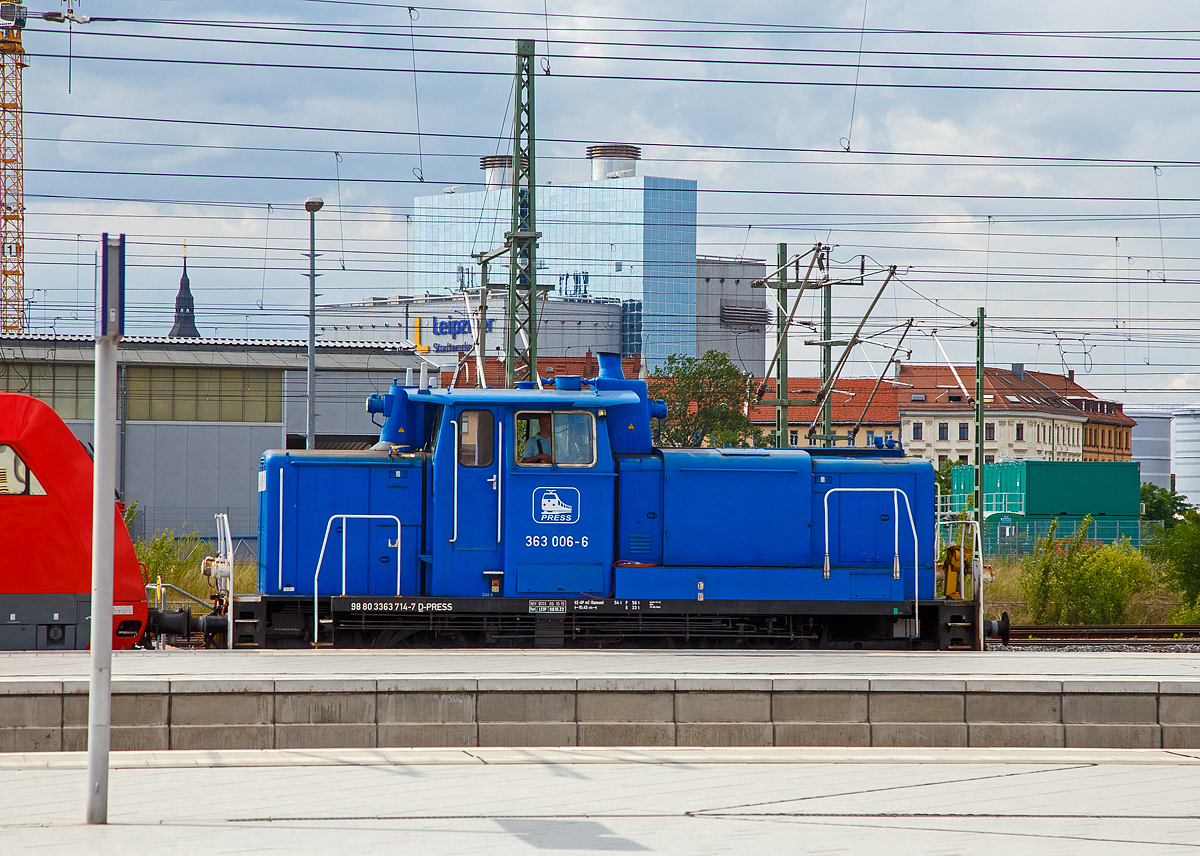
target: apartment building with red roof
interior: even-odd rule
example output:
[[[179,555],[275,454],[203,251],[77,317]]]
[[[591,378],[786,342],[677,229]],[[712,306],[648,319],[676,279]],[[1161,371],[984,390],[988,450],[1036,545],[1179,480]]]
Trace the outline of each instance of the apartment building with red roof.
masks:
[[[872,445],[876,436],[889,440],[900,438],[897,404],[897,384],[888,378],[880,382],[876,390],[876,378],[839,378],[831,393],[831,419],[833,431],[840,436],[834,446]],[[821,444],[808,438],[809,428],[817,419],[816,431],[820,431],[819,408],[815,406],[790,406],[788,410],[789,448]],[[752,423],[774,436],[776,425],[776,407],[772,405],[754,405],[749,408],[749,417]],[[788,378],[789,398],[813,399],[821,386],[820,378]],[[774,379],[768,379],[765,398],[775,398],[776,383]],[[842,439],[857,427],[854,438]]]
[[[984,376],[984,458],[987,463],[1007,458],[1036,458],[1066,461],[1086,461],[1085,445],[1091,412],[1073,401],[1101,401],[1073,382],[1073,378],[1026,371],[1016,363],[1009,369],[987,367]],[[904,365],[897,371],[899,420],[904,444],[910,455],[923,457],[939,465],[946,461],[969,461],[973,458],[975,373],[974,366]]]
[[[1059,393],[1073,406],[1085,413],[1088,418],[1083,430],[1082,459],[1086,461],[1131,461],[1131,433],[1137,421],[1124,413],[1122,403],[1102,399],[1075,382],[1075,371],[1070,369],[1067,376],[1031,371],[1026,373],[1039,382]]]

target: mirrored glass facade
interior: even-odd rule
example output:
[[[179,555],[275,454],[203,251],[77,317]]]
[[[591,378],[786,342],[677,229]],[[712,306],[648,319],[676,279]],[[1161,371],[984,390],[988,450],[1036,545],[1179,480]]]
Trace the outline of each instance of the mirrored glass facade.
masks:
[[[691,180],[636,176],[568,185],[537,186],[535,223],[541,234],[537,259],[537,283],[551,286],[556,297],[619,298],[629,317],[622,320],[623,351],[642,354],[652,368],[672,353],[694,355],[696,340],[696,182]],[[437,295],[479,284],[479,267],[471,255],[502,247],[511,216],[509,188],[417,197],[414,236],[414,295]],[[493,283],[507,283],[508,269],[505,256],[492,262],[488,275]]]

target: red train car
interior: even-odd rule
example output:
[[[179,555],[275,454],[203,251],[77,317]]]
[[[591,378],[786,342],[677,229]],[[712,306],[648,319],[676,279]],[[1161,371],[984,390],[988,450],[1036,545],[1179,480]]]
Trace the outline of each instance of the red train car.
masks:
[[[23,395],[0,392],[0,530],[5,535],[0,555],[0,650],[87,649],[90,639],[90,617],[93,462],[88,452],[52,408],[37,399]],[[129,649],[141,639],[148,623],[148,606],[143,578],[128,530],[114,501],[115,531],[113,649]]]

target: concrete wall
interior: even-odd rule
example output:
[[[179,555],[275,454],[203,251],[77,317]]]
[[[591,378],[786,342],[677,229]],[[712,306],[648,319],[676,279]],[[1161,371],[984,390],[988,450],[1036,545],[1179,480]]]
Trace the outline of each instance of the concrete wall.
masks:
[[[767,678],[713,676],[697,678],[641,677],[254,679],[114,680],[112,748],[116,750],[452,746],[840,746],[1200,748],[1200,681],[1003,679]],[[83,750],[86,742],[87,681],[0,679],[0,752]]]
[[[420,342],[430,350],[421,356],[442,367],[454,366],[464,351],[473,346],[474,333],[444,333],[434,329],[433,322],[462,321],[469,319],[463,295],[448,296],[406,299],[366,306],[333,306],[318,308],[318,320],[324,335],[394,343],[415,342],[417,337],[416,321],[421,321]],[[538,352],[546,356],[582,356],[589,352],[621,352],[621,302],[551,297],[539,307]],[[488,304],[489,331],[486,335],[486,353],[490,356],[504,356],[507,300],[504,293],[493,293]],[[492,279],[502,275],[507,283],[507,268],[492,271]],[[469,295],[473,310],[477,311],[478,291]]]

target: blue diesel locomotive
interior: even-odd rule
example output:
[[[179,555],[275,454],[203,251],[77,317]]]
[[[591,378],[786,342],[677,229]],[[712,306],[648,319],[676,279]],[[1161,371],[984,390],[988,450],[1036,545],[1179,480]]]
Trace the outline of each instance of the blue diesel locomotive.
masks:
[[[238,597],[233,608],[236,646],[575,645],[977,648],[977,606],[935,598],[935,473],[927,462],[904,458],[900,448],[778,449],[655,448],[650,420],[667,415],[664,403],[649,400],[645,381],[624,378],[618,356],[602,356],[597,378],[559,377],[544,388],[445,390],[393,387],[367,401],[367,411],[383,418],[379,444],[371,452],[271,451],[260,460],[259,595]]]

